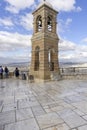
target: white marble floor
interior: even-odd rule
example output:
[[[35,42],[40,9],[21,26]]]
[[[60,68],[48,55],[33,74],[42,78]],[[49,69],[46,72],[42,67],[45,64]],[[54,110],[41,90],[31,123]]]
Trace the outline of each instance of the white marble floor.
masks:
[[[7,79],[1,80],[0,78],[0,130],[87,130],[87,81],[85,80],[64,80],[51,82],[41,83],[30,83],[26,80],[14,79]]]

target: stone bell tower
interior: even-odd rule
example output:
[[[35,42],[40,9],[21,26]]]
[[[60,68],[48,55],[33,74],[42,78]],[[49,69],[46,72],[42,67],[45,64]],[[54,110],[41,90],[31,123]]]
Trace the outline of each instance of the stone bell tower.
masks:
[[[34,79],[43,80],[43,81],[47,80],[51,80],[51,78],[55,75],[59,75],[59,71],[58,54],[58,40],[59,42],[58,36],[56,32],[57,26],[56,28],[57,23],[56,21],[58,12],[55,10],[53,8],[51,4],[44,0],[37,8],[32,14],[33,14],[33,30],[34,30],[32,38],[32,56],[31,60],[30,75],[31,73],[34,77]]]

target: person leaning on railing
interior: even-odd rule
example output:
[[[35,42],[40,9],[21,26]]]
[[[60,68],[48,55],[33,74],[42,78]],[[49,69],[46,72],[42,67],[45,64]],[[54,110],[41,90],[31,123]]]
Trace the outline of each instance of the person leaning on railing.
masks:
[[[3,79],[3,69],[1,65],[0,68],[0,79]]]

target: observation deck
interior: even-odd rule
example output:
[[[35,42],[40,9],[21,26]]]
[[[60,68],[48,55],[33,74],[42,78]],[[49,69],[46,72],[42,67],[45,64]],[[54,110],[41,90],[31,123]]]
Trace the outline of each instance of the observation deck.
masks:
[[[43,83],[30,83],[29,80],[24,80],[13,78],[9,78],[7,79],[0,79],[0,130],[56,130],[60,129],[69,130],[86,130],[87,128],[87,80],[80,80],[72,79],[74,80],[68,79],[58,81],[54,81]]]

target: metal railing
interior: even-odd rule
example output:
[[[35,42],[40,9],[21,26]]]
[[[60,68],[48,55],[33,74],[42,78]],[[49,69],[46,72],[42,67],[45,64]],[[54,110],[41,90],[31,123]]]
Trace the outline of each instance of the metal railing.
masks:
[[[67,68],[63,67],[65,68],[60,68],[60,74],[63,75],[87,75],[87,67],[65,67]],[[25,74],[27,78],[28,79],[29,79],[29,75],[30,77],[29,72],[30,71],[21,71],[21,75],[22,77],[24,73]]]
[[[80,74],[84,75],[87,74],[87,67],[69,67],[65,68],[60,68],[60,74],[63,75],[70,75],[68,74],[72,75],[76,75],[74,74],[82,75]]]

